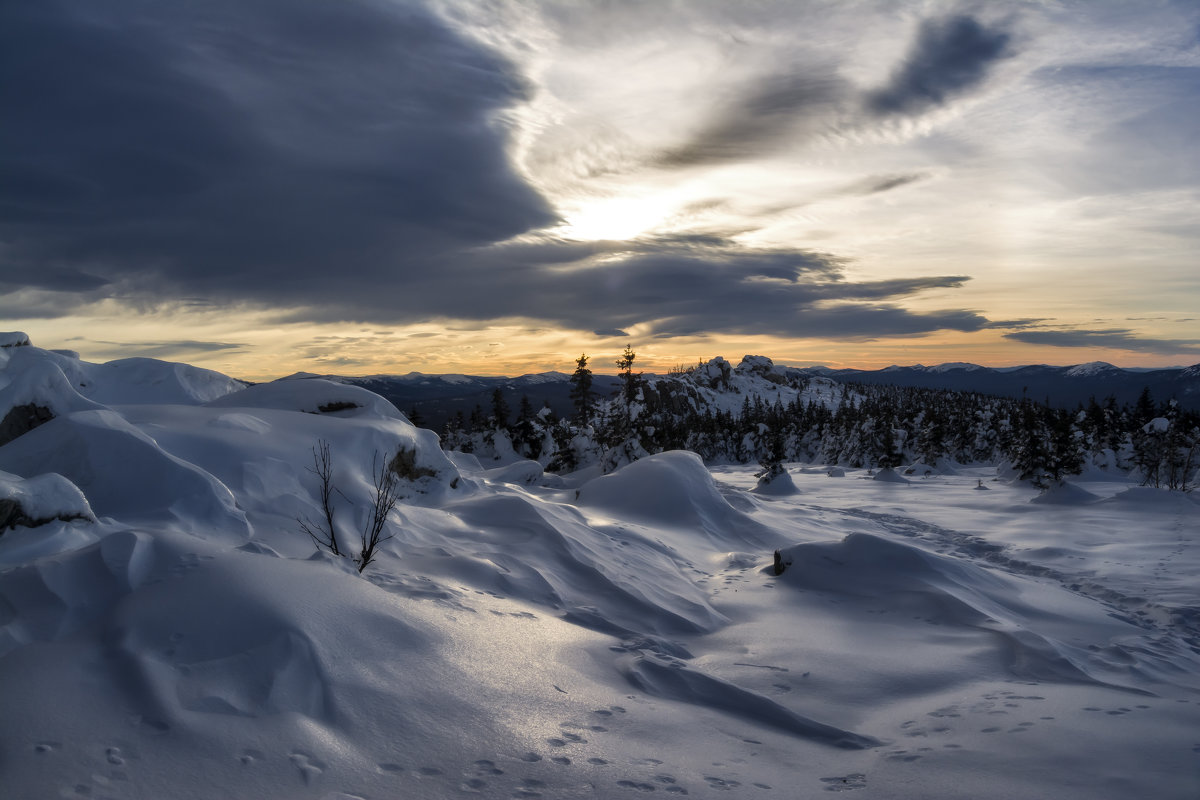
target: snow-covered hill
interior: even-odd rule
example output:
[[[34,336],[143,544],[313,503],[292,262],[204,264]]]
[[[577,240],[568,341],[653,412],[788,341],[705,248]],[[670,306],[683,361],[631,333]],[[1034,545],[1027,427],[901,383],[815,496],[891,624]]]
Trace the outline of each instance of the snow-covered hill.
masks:
[[[1023,483],[997,481],[994,467],[872,481],[863,470],[790,465],[774,491],[760,492],[750,466],[708,467],[689,451],[660,452],[613,470],[548,476],[531,460],[487,470],[474,456],[443,452],[437,439],[366,388],[312,378],[248,387],[213,373],[159,361],[92,365],[9,336],[0,340],[0,562],[0,774],[4,797],[178,798],[711,797],[817,798],[835,790],[867,798],[1195,798],[1195,732],[1200,728],[1199,507],[1191,494],[1133,487],[1118,475],[1095,473],[1045,496]],[[762,361],[695,376],[670,402],[717,402],[763,383],[818,403],[823,384],[790,384],[790,373]],[[392,474],[396,493],[376,559],[360,573],[353,560],[371,523],[380,477]],[[328,518],[345,557],[316,546],[301,524],[319,529]],[[330,454],[324,495],[320,453]]]

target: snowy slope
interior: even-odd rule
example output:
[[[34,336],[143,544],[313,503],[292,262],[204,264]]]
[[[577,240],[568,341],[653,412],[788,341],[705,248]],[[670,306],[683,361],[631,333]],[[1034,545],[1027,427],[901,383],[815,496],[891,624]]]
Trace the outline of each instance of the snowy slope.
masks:
[[[308,378],[202,395],[193,374],[170,365],[112,372],[108,394],[79,393],[78,375],[96,376],[96,364],[63,367],[63,356],[15,345],[6,351],[0,382],[56,410],[54,417],[0,445],[0,501],[24,502],[36,524],[13,524],[0,532],[0,785],[8,798],[864,797],[1195,798],[1200,782],[1195,771],[1196,730],[1200,729],[1199,506],[1193,496],[1086,481],[1053,504],[981,467],[900,482],[863,480],[865,473],[789,466],[794,491],[753,493],[753,469],[706,466],[690,452],[663,452],[601,476],[596,471],[551,478],[534,461],[483,470],[476,459],[443,453],[434,436],[361,387]],[[296,519],[321,516],[313,449],[328,443],[336,492],[331,493],[338,539],[351,551],[370,515],[373,463],[405,452],[399,505],[389,514],[382,554],[360,574],[350,560],[317,550]],[[797,392],[786,376],[757,360],[704,380],[760,382]],[[159,392],[193,375],[181,401]]]

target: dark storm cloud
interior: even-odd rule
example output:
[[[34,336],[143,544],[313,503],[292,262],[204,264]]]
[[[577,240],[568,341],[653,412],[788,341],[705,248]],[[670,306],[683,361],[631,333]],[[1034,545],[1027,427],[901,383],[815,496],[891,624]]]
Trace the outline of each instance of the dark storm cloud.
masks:
[[[5,245],[5,273],[44,268],[116,282],[136,280],[141,289],[224,294],[269,301],[276,295],[319,291],[333,274],[344,280],[382,281],[421,269],[424,254],[497,241],[553,221],[548,205],[510,168],[502,135],[489,124],[497,112],[520,101],[528,89],[508,64],[460,36],[415,4],[294,0],[220,0],[198,4],[125,1],[100,4],[11,3],[0,8],[0,108],[0,239]]]
[[[132,308],[178,307],[182,301],[276,309],[278,320],[396,324],[440,319],[485,324],[500,319],[522,319],[614,336],[637,325],[659,336],[729,333],[863,338],[985,328],[990,322],[969,310],[912,314],[895,301],[920,291],[961,286],[960,276],[865,282],[846,281],[842,259],[802,250],[752,250],[718,234],[657,237],[630,242],[575,242],[536,233],[556,221],[547,204],[511,167],[496,115],[522,102],[530,91],[513,67],[414,3],[387,4],[356,0],[216,0],[190,4],[114,0],[101,4],[11,3],[0,6],[0,68],[20,80],[0,80],[0,306],[16,314],[63,314],[109,296]],[[792,76],[769,80],[736,99],[675,161],[722,159],[738,146],[772,147],[845,93],[838,81]],[[917,178],[882,175],[858,191],[887,191]]]
[[[1011,34],[1002,27],[988,27],[968,14],[945,17],[922,22],[917,38],[901,66],[893,74],[889,83],[869,96],[867,106],[870,111],[880,115],[920,113],[945,103],[956,96],[966,93],[982,84],[995,64],[1010,55]]]
[[[473,272],[460,265],[448,265],[429,280],[473,283],[473,289],[430,304],[431,293],[419,285],[397,301],[400,314],[438,313],[464,319],[492,319],[500,317],[532,317],[574,329],[610,333],[640,325],[659,335],[678,336],[714,333],[814,336],[831,334],[868,337],[932,332],[940,329],[977,330],[990,323],[973,312],[955,311],[915,315],[888,302],[926,290],[959,287],[968,279],[958,275],[862,282],[844,280],[845,260],[828,254],[799,250],[772,249],[752,250],[712,237],[662,237],[628,242],[591,243],[592,257],[565,269],[524,258],[535,243],[497,247],[476,255]],[[576,249],[550,239],[542,244],[552,252]],[[510,248],[522,256],[512,261]]]
[[[110,284],[107,279],[72,268],[56,268],[52,267],[40,268],[8,264],[0,275],[0,289],[15,290],[22,288],[42,289],[53,291],[78,292],[88,292],[104,288]]]
[[[1175,354],[1200,355],[1200,340],[1155,339],[1139,337],[1133,331],[1126,329],[1082,330],[1030,330],[1003,334],[1006,338],[1026,343],[1062,347],[1109,348],[1166,355]]]

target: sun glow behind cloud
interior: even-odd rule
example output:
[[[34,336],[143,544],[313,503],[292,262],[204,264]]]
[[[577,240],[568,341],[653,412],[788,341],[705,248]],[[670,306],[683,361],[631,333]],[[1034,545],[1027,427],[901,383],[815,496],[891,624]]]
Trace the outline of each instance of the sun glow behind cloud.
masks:
[[[1183,363],[1200,334],[1190,310],[1200,304],[1195,264],[1200,177],[1194,156],[1200,67],[1195,4],[1166,3],[1135,13],[1118,6],[924,3],[582,4],[517,0],[435,0],[403,4],[405,14],[356,0],[317,8],[214,0],[202,12],[164,4],[145,11],[163,25],[128,26],[120,2],[95,11],[107,28],[48,3],[29,12],[41,25],[9,42],[16,59],[31,53],[30,91],[45,99],[35,107],[3,101],[18,112],[0,134],[0,215],[0,314],[44,342],[111,357],[121,341],[252,377],[297,370],[517,372],[567,367],[578,351],[618,351],[629,342],[655,367],[753,351],[795,362],[874,365],[911,361]],[[81,32],[98,52],[123,53],[106,72],[38,60]],[[80,93],[107,109],[124,97],[139,111],[77,126]],[[187,73],[164,68],[159,56],[186,52]],[[145,138],[139,124],[155,131],[154,148],[130,147]],[[237,46],[248,34],[262,43],[252,54]],[[59,187],[22,196],[21,186]],[[1049,334],[1012,336],[1035,325]]]

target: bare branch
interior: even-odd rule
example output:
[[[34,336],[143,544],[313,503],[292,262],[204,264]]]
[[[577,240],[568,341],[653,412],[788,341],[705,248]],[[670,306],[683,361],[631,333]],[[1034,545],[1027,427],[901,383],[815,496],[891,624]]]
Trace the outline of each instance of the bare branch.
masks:
[[[374,492],[371,516],[361,535],[361,549],[357,562],[360,573],[374,559],[378,545],[382,542],[392,538],[391,534],[384,536],[383,532],[389,515],[394,508],[399,498],[399,479],[395,472],[390,468],[388,459],[380,459],[380,454],[377,449],[373,454],[372,471],[374,483]]]
[[[297,519],[302,531],[309,535],[317,546],[328,550],[335,555],[342,555],[337,542],[334,523],[333,482],[333,470],[329,442],[321,438],[313,449],[313,466],[305,468],[320,479],[320,494],[322,509],[325,518],[324,524],[314,523],[306,517]]]

